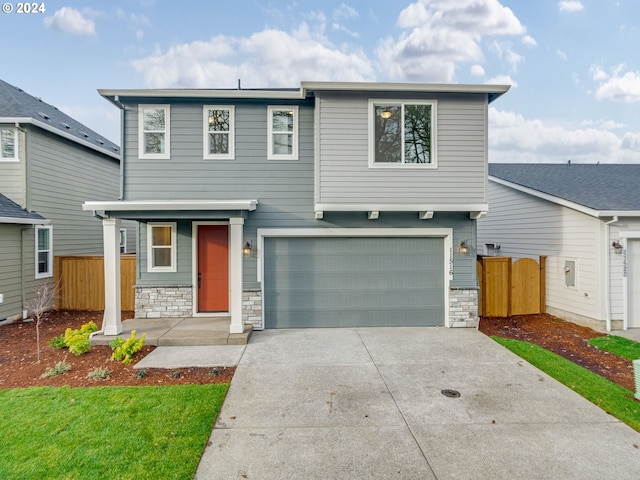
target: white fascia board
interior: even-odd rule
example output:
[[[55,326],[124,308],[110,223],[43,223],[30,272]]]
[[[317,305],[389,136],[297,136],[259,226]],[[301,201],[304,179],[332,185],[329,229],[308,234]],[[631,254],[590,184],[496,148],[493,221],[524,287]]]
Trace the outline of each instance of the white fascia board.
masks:
[[[204,210],[246,210],[251,211],[255,210],[259,200],[223,200],[219,201],[197,200],[171,200],[167,201],[157,200],[148,200],[146,201],[88,201],[82,204],[82,209],[86,211],[155,211],[169,210],[181,211]]]
[[[47,219],[35,219],[12,217],[0,217],[0,224],[10,224],[33,225],[49,225],[51,222]]]
[[[120,161],[121,158],[119,153],[112,152],[105,148],[79,138],[50,125],[46,123],[30,117],[0,117],[0,123],[11,123],[17,126],[20,124],[30,124],[47,131],[55,134],[79,144],[111,157]]]
[[[458,205],[454,204],[356,204],[334,203],[316,203],[314,209],[317,212],[322,211],[353,212],[364,211],[411,212],[422,212],[426,211],[436,212],[440,211],[453,212],[462,212],[487,211],[489,207],[487,203],[473,204],[462,204]]]
[[[345,82],[303,81],[301,87],[303,91],[313,90],[324,91],[380,91],[446,93],[476,93],[487,94],[491,93],[499,95],[506,93],[510,89],[510,85],[470,84],[447,84],[425,83],[396,83],[374,82]]]
[[[302,90],[253,90],[233,89],[225,90],[203,89],[98,89],[98,93],[104,98],[118,106],[118,101],[122,102],[122,98],[128,98],[132,97],[139,98],[182,98],[215,99],[221,98],[228,99],[280,99],[299,100],[304,98]]]
[[[603,216],[602,212],[553,195],[541,192],[537,190],[510,182],[493,176],[489,176],[489,181],[492,181],[496,183],[533,196],[574,210],[596,218]]]

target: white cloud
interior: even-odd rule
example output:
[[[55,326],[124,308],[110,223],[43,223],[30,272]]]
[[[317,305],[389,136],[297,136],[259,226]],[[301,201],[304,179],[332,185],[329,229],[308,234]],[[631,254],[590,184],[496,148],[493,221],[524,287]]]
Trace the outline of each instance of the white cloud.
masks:
[[[333,14],[333,18],[336,20],[355,18],[359,16],[359,15],[356,9],[344,3],[342,3],[338,8],[334,10]]]
[[[628,132],[620,136],[608,130],[608,121],[599,121],[598,127],[569,127],[536,119],[530,120],[519,114],[503,111],[490,107],[489,112],[489,140],[490,162],[548,162],[563,163],[570,160],[580,163],[619,163],[640,162],[640,134]]]
[[[484,76],[485,74],[485,70],[481,65],[477,64],[476,64],[471,67],[470,71],[471,75],[476,76]]]
[[[595,98],[601,100],[605,99],[623,101],[627,103],[640,102],[640,71],[637,72],[629,71],[624,72],[625,65],[619,65],[614,68],[610,74],[604,71],[601,67],[593,66],[591,72],[593,80],[600,83],[595,94]]]
[[[396,24],[405,31],[396,39],[388,38],[380,42],[376,51],[380,63],[391,78],[425,82],[430,81],[449,82],[454,80],[457,63],[476,63],[482,61],[484,57],[481,44],[485,37],[526,35],[525,28],[511,10],[501,4],[499,0],[459,0],[455,2],[448,0],[417,0],[404,9],[400,14]]]
[[[560,12],[573,12],[580,11],[584,9],[584,5],[580,1],[576,0],[565,0],[558,2],[558,8]]]
[[[489,45],[489,49],[494,53],[502,60],[507,64],[512,72],[517,72],[518,65],[523,59],[523,57],[512,50],[510,43],[506,42],[493,41]]]
[[[375,79],[373,67],[362,51],[335,48],[323,38],[311,33],[305,23],[299,29],[291,33],[270,29],[255,33],[246,38],[223,36],[217,36],[208,41],[200,41],[174,46],[166,52],[133,61],[132,65],[136,71],[144,76],[146,85],[153,88],[172,88],[181,87],[210,88],[233,87],[240,77],[244,86],[261,87],[296,87],[300,80],[371,81]]]
[[[500,75],[493,77],[486,80],[485,84],[496,85],[511,85],[511,87],[516,87],[518,86],[517,82],[512,79],[509,75]]]
[[[63,7],[56,11],[53,16],[44,17],[44,25],[48,28],[65,32],[78,35],[95,35],[95,22],[91,19],[86,17],[79,11],[70,7]]]
[[[529,35],[524,35],[522,38],[522,42],[523,44],[528,46],[533,47],[537,46],[537,43],[535,39]]]
[[[563,51],[559,49],[557,50],[556,51],[556,55],[561,59],[565,61],[568,59],[567,54]]]

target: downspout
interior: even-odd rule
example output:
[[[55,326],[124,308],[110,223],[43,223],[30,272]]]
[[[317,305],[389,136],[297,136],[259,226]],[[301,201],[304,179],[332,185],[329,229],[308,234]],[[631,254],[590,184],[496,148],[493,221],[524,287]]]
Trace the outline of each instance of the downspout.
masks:
[[[21,315],[23,320],[27,317],[26,302],[25,268],[25,239],[24,241],[25,232],[30,228],[24,225],[21,229],[21,248],[20,261],[21,283]]]
[[[610,259],[609,246],[611,241],[610,234],[610,224],[618,222],[618,216],[614,216],[611,220],[605,222],[605,242],[604,249],[605,271],[605,313],[606,329],[608,333],[612,330],[610,310],[611,306],[610,295]]]
[[[125,187],[124,153],[125,137],[125,128],[124,124],[125,118],[125,108],[123,104],[119,101],[119,97],[117,94],[114,98],[114,102],[120,109],[121,127],[120,160],[120,176],[119,174],[120,187],[119,200],[123,200],[125,195],[124,189]]]

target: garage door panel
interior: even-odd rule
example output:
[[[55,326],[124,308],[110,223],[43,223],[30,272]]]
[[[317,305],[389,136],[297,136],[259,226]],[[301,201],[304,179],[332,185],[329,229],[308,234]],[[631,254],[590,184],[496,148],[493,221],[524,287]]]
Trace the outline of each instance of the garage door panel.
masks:
[[[442,325],[444,320],[444,299],[443,238],[360,237],[306,237],[302,238],[266,238],[264,246],[264,297],[265,327],[270,328],[324,327],[344,326]]]

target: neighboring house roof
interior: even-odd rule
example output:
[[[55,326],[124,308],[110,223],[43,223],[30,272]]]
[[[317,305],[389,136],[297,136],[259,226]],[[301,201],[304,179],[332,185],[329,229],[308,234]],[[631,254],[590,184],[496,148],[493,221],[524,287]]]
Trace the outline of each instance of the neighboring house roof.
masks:
[[[44,129],[57,134],[115,158],[120,158],[120,147],[56,108],[38,98],[32,96],[20,89],[0,80],[0,123],[30,123]]]
[[[303,99],[313,95],[313,91],[344,91],[411,92],[440,93],[465,93],[488,94],[489,103],[508,91],[510,85],[462,84],[399,83],[355,82],[312,82],[302,81],[299,89],[293,88],[267,89],[117,89],[99,89],[98,93],[115,105],[121,108],[120,97],[135,98],[236,98],[261,99]]]
[[[48,224],[49,220],[34,212],[30,212],[22,208],[17,204],[8,198],[1,194],[0,195],[0,223],[32,224]]]
[[[536,196],[577,209],[596,217],[618,215],[627,215],[636,216],[640,214],[640,164],[552,164],[539,163],[535,164],[489,164],[489,179]]]

